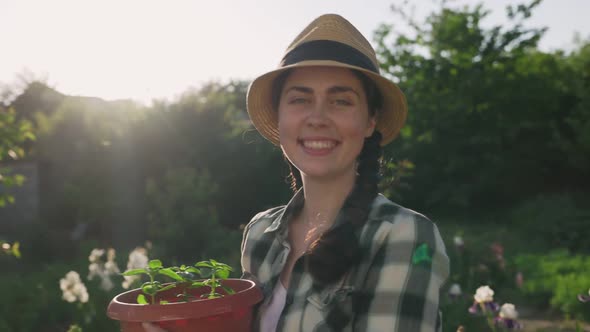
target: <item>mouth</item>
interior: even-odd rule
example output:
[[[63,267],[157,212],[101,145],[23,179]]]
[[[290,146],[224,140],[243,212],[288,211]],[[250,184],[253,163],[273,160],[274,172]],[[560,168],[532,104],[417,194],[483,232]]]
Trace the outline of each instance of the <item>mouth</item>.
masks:
[[[299,139],[298,144],[303,147],[306,152],[315,155],[322,155],[330,153],[334,148],[336,148],[339,143],[337,140],[329,139]]]

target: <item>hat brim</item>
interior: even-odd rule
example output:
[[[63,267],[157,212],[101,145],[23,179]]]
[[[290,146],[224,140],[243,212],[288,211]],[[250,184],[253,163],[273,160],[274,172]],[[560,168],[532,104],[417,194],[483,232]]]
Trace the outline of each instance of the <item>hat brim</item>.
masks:
[[[382,96],[382,108],[376,113],[376,128],[382,135],[381,146],[388,144],[396,138],[405,122],[407,115],[407,106],[404,94],[395,83],[376,73],[359,67],[330,60],[308,60],[285,66],[262,75],[255,79],[251,84],[247,93],[247,110],[252,122],[261,135],[277,146],[280,145],[278,127],[278,111],[273,109],[272,100],[272,92],[275,79],[283,72],[292,68],[316,66],[323,66],[347,68],[356,70],[363,73],[375,83]]]

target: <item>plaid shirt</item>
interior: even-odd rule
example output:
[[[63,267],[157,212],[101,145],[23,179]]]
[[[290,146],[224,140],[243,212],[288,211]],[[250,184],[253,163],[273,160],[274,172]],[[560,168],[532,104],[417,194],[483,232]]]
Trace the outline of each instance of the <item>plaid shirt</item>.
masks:
[[[319,289],[313,286],[312,277],[305,269],[303,256],[295,263],[288,289],[286,303],[278,323],[277,331],[399,331],[403,332],[424,331],[440,331],[442,326],[439,308],[439,291],[449,274],[449,262],[443,241],[435,224],[422,215],[393,203],[382,195],[378,195],[373,202],[368,219],[360,234],[361,262],[350,270],[338,283]],[[256,215],[244,230],[241,261],[243,277],[254,280],[262,289],[265,299],[261,305],[267,305],[286,261],[290,248],[287,238],[287,223],[303,206],[303,194],[301,189],[287,205],[270,209]],[[337,223],[331,227],[338,227]]]

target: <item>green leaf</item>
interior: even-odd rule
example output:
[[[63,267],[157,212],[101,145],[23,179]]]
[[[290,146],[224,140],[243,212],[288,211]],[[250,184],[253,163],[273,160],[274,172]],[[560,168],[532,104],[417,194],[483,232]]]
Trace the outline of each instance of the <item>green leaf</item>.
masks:
[[[224,296],[216,292],[212,293],[207,294],[207,298],[209,299],[213,299],[222,297]]]
[[[210,262],[206,261],[202,261],[197,263],[193,266],[200,267],[204,267],[213,268],[213,266]]]
[[[15,244],[14,242],[11,248],[12,252],[12,253],[15,257],[20,258],[21,256],[20,250],[20,246],[19,242],[15,242]]]
[[[147,302],[146,298],[144,294],[139,294],[137,297],[137,303],[140,304],[148,304],[148,300]]]
[[[222,285],[221,284],[221,288],[225,290],[227,294],[235,294],[235,292],[232,288]]]
[[[206,286],[206,283],[198,281],[196,281],[192,283],[189,287],[190,288],[194,288]]]
[[[165,300],[160,300],[160,302],[158,303],[163,304],[169,304],[169,301]]]
[[[158,288],[157,286],[149,282],[144,284],[143,284],[141,288],[143,292],[149,295],[153,295],[157,293],[159,289]]]
[[[150,269],[157,269],[162,268],[162,262],[160,260],[156,259],[149,261],[148,265]]]
[[[206,269],[201,269],[200,272],[201,277],[206,278],[212,276],[212,272],[211,268],[204,268]]]
[[[229,271],[233,271],[233,270],[229,265],[222,263],[217,262],[216,264],[216,268],[219,269],[224,269]]]
[[[230,273],[230,271],[228,270],[222,269],[224,270],[219,270],[216,272],[216,276],[222,279],[227,279],[229,277]]]
[[[171,289],[176,287],[176,284],[171,284],[167,285],[159,289],[159,293],[160,292]]]
[[[188,272],[198,274],[200,275],[201,273],[202,272],[198,269],[194,267],[188,267],[187,269],[186,267],[186,272]]]
[[[131,269],[133,270],[128,270],[122,273],[123,276],[129,276],[143,274],[148,274],[148,272],[144,269]]]
[[[158,273],[169,277],[175,280],[179,281],[183,281],[184,279],[171,269],[169,268],[159,269]]]

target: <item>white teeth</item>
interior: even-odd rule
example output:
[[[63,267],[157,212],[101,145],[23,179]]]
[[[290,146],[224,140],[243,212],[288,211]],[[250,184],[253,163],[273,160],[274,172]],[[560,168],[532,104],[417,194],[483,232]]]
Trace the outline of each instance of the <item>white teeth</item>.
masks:
[[[303,144],[305,148],[314,149],[328,149],[334,147],[335,143],[332,141],[303,141]]]

